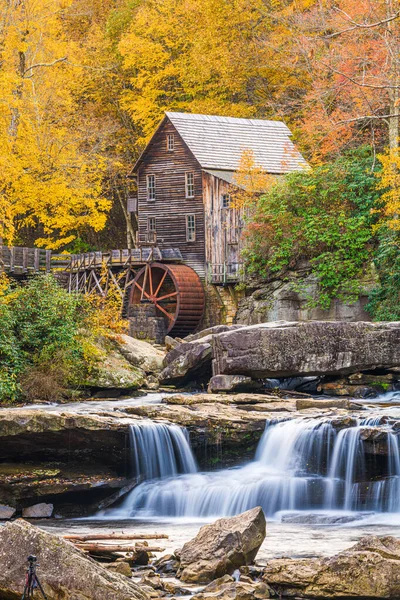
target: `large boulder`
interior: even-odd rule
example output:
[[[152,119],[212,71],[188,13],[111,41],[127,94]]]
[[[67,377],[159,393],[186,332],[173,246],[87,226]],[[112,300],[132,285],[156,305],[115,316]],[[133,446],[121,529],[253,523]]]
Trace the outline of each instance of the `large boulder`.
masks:
[[[312,322],[285,322],[265,323],[251,326],[213,336],[213,374],[245,375],[253,378],[284,377],[310,375],[333,375],[393,367],[400,365],[400,322],[375,323],[361,322],[331,322],[316,321]]]
[[[384,537],[368,536],[360,540],[355,546],[328,559],[274,559],[268,562],[262,578],[283,596],[294,596],[312,598],[348,598],[352,597],[367,598],[400,598],[400,540],[390,536]]]
[[[0,528],[0,597],[9,600],[19,600],[22,595],[27,564],[27,557],[32,554],[37,556],[40,564],[38,575],[45,592],[49,600],[148,600],[149,595],[137,585],[124,576],[108,571],[103,567],[89,558],[70,543],[57,536],[46,532],[22,520],[17,520]]]
[[[138,367],[147,373],[151,373],[158,372],[162,370],[165,353],[151,344],[124,334],[120,334],[114,338],[115,343],[119,351],[126,359],[129,363],[136,367]]]
[[[207,583],[226,574],[232,574],[238,567],[252,563],[265,537],[266,531],[266,523],[264,514],[260,506],[234,517],[220,519],[213,523],[202,527],[196,537],[184,545],[180,554],[180,567],[178,575],[184,582],[199,583]]]
[[[212,336],[208,336],[196,341],[182,343],[168,353],[164,360],[164,368],[160,375],[160,382],[166,384],[183,384],[189,381],[208,381],[211,375],[212,349],[211,344]]]
[[[24,518],[38,519],[45,518],[49,518],[53,515],[54,508],[53,504],[49,503],[39,503],[34,505],[24,508],[22,513]]]

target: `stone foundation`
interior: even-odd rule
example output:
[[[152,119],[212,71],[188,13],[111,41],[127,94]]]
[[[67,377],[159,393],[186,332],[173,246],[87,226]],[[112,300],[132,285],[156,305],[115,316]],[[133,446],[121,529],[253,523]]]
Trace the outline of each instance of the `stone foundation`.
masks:
[[[142,340],[152,341],[158,344],[164,344],[166,333],[166,325],[163,317],[158,317],[156,313],[156,307],[152,305],[139,304],[141,305],[135,305],[130,308],[129,323],[130,321],[130,336]]]

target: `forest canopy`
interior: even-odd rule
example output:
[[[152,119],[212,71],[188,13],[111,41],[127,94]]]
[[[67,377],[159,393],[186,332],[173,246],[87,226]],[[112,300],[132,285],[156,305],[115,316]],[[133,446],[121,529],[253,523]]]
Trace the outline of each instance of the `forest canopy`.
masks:
[[[304,244],[323,287],[330,295],[343,293],[359,273],[362,262],[374,260],[384,286],[388,255],[396,262],[399,244],[400,174],[399,142],[400,80],[400,10],[395,0],[161,0],[3,0],[0,27],[0,235],[6,243],[34,245],[59,250],[77,250],[126,245],[126,216],[124,209],[131,185],[126,176],[165,110],[171,110],[284,120],[293,132],[295,141],[315,172],[290,176],[261,199],[256,209],[261,222],[247,230],[249,268],[262,277],[293,258],[290,253],[301,253]],[[295,240],[293,225],[300,226],[301,236]],[[391,278],[391,297],[399,293]],[[375,314],[380,314],[376,295],[373,303]],[[361,184],[358,196],[350,186]],[[336,280],[330,265],[337,266]],[[345,194],[341,186],[350,185]]]

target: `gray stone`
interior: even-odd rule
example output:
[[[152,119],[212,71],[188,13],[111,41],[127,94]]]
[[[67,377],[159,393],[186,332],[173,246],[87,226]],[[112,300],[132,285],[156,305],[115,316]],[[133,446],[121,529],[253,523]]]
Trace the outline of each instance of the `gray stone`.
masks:
[[[168,353],[164,361],[164,368],[160,375],[160,382],[164,384],[182,384],[188,381],[193,381],[197,379],[208,379],[211,374],[211,363],[212,359],[211,338],[207,337],[198,341],[181,344]]]
[[[123,334],[114,337],[114,341],[119,351],[126,359],[132,365],[140,368],[147,373],[161,372],[165,353],[158,349],[149,343]]]
[[[265,517],[262,508],[258,507],[233,517],[220,519],[213,523],[202,527],[196,537],[184,545],[180,553],[180,567],[178,575],[183,581],[193,583],[207,583],[226,574],[231,574],[240,566],[252,563],[265,537],[266,531]]]
[[[250,579],[242,576],[238,582],[228,575],[225,575],[209,584],[203,591],[193,597],[192,600],[261,600],[268,599],[270,595],[268,586],[262,582],[255,582]]]
[[[260,389],[263,387],[261,382],[254,380],[250,377],[239,375],[216,375],[210,379],[208,390],[211,393],[239,391],[254,390]]]
[[[16,509],[10,506],[0,504],[0,520],[6,520],[12,518],[15,514],[16,513]]]
[[[45,592],[49,600],[107,600],[148,600],[149,596],[136,584],[124,576],[107,570],[102,566],[89,558],[81,551],[77,549],[69,542],[55,535],[49,533],[22,520],[17,520],[0,528],[0,598],[15,599],[21,598],[27,563],[26,558],[32,554],[37,555],[39,564],[38,573]]]
[[[280,595],[310,598],[382,598],[389,599],[400,598],[400,540],[390,536],[384,537],[368,536],[360,540],[355,546],[328,559],[273,559],[269,561],[264,571],[263,580],[272,586]]]
[[[53,504],[47,503],[40,503],[33,505],[23,509],[22,514],[24,518],[49,518],[53,515],[54,508]]]
[[[350,407],[350,400],[346,399],[335,399],[323,400],[317,399],[308,398],[304,399],[296,399],[296,410],[303,410],[313,408],[319,409],[330,408],[340,408],[348,410]]]
[[[309,323],[291,322],[264,323],[221,334],[213,337],[213,374],[245,375],[254,378],[349,374],[354,372],[400,365],[400,322],[375,323],[361,322],[332,322],[314,321]]]

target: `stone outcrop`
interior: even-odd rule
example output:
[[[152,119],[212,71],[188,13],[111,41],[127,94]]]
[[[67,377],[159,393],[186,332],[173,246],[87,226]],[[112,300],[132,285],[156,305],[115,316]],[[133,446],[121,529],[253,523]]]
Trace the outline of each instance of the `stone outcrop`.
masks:
[[[211,392],[229,392],[261,389],[263,387],[261,382],[255,380],[250,377],[241,375],[216,375],[211,378],[209,383],[208,390]]]
[[[46,532],[21,520],[6,524],[0,531],[0,596],[12,600],[21,598],[23,589],[28,556],[32,554],[37,555],[39,564],[38,573],[45,592],[49,600],[118,600],[148,600],[148,593],[123,575],[109,571],[97,563],[86,557],[84,553],[77,549],[70,543],[57,536]]]
[[[353,323],[317,321],[313,322],[288,322],[264,323],[221,334],[213,337],[213,374],[245,375],[253,378],[282,377],[310,375],[339,375],[374,369],[387,369],[400,364],[400,322],[377,323],[357,322]]]
[[[282,595],[310,598],[347,598],[351,597],[368,598],[400,598],[400,540],[390,536],[380,537],[368,536],[360,540],[355,546],[328,559],[274,559],[268,562],[264,572],[263,579]]]
[[[211,375],[212,347],[211,348],[212,336],[206,336],[198,341],[188,342],[184,342],[179,345],[168,353],[164,360],[163,369],[160,375],[160,382],[166,384],[181,385],[187,383],[192,383],[198,380],[207,382]]]
[[[119,351],[126,359],[132,365],[141,369],[146,373],[156,373],[162,370],[165,353],[151,344],[124,334],[120,334],[113,339]]]
[[[264,582],[240,581],[235,581],[230,575],[226,575],[209,584],[202,592],[193,596],[192,600],[261,600],[269,598],[270,594],[268,586]]]
[[[248,325],[281,320],[290,321],[298,321],[321,320],[330,321],[334,320],[345,321],[369,321],[372,317],[363,309],[368,300],[368,294],[376,285],[376,278],[372,272],[367,275],[363,284],[363,291],[357,301],[351,304],[346,304],[338,299],[333,300],[329,309],[323,309],[317,306],[310,307],[310,299],[317,301],[319,292],[318,281],[314,276],[309,274],[310,264],[302,263],[296,272],[285,273],[285,279],[276,279],[260,285],[254,292],[242,299],[239,303],[235,319],[236,323]]]
[[[265,517],[262,508],[258,507],[234,517],[220,519],[213,523],[202,527],[196,537],[184,545],[180,553],[180,568],[178,575],[183,582],[200,583],[206,583],[226,574],[231,574],[240,566],[252,563],[265,537],[266,531]]]

